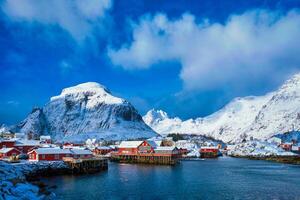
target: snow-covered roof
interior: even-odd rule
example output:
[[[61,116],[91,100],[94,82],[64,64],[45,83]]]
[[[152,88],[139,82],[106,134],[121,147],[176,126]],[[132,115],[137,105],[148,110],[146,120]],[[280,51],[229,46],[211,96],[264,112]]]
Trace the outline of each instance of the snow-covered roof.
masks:
[[[156,146],[154,146],[152,147],[161,146],[162,142],[162,140],[149,140],[148,138],[147,142],[149,142],[149,144],[153,145],[152,144]],[[152,143],[150,143],[150,142],[151,142]],[[154,143],[155,143],[156,144],[154,144]]]
[[[71,153],[77,155],[90,155],[93,153],[89,150],[83,149],[70,149]]]
[[[39,148],[34,150],[32,151],[34,151],[38,154],[72,154],[72,152],[70,150],[70,149],[53,148]]]
[[[220,149],[218,147],[214,146],[202,146],[201,149]]]
[[[12,148],[1,148],[0,151],[0,153],[6,153],[14,149]]]
[[[174,146],[158,146],[160,147],[156,147],[155,150],[164,151],[162,150],[168,151],[172,151],[176,149],[176,147]]]
[[[47,135],[42,135],[44,136],[40,136],[40,140],[51,140],[51,136]]]
[[[106,146],[98,146],[100,147],[96,147],[95,149],[104,150],[109,150],[113,148]]]
[[[158,144],[154,141],[151,141],[147,140],[148,143],[154,148],[156,148],[158,146],[160,145],[156,145]]]
[[[120,145],[119,144],[119,148],[136,148],[142,144],[144,142],[142,141],[122,141]]]
[[[0,140],[0,142],[16,142],[17,139],[15,138],[11,138],[9,139],[4,139]]]
[[[283,145],[293,145],[293,143],[291,142],[284,142]]]
[[[38,146],[40,145],[40,141],[36,140],[17,140],[15,146]]]
[[[1,148],[0,151],[0,153],[4,153],[4,154],[9,152],[10,151],[14,149],[18,151],[17,149],[13,148]]]

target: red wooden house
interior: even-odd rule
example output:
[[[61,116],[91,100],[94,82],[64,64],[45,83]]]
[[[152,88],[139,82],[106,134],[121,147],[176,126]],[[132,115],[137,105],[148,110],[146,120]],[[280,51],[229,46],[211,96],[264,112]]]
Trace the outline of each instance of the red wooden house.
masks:
[[[122,141],[118,148],[118,154],[131,155],[143,154],[148,153],[153,153],[155,147],[149,143],[149,142],[145,140],[146,141]]]
[[[99,146],[101,147],[96,147],[93,151],[94,154],[97,155],[105,155],[113,151],[114,150],[110,147],[104,146]]]
[[[85,145],[81,143],[73,143],[67,142],[63,144],[63,147],[64,149],[78,147],[82,147]]]
[[[34,148],[38,148],[40,146],[40,142],[37,140],[19,140],[15,143],[14,147],[18,149],[21,153],[26,154],[30,151],[34,149]]]
[[[70,149],[50,148],[37,148],[39,149],[34,149],[28,153],[29,157],[29,160],[34,161],[55,161],[62,160],[63,157],[72,157],[72,153],[70,150]]]
[[[39,148],[33,150],[28,153],[30,162],[31,161],[56,161],[63,160],[64,157],[83,158],[89,158],[93,157],[93,155],[91,151],[83,149],[76,148],[72,149],[51,148]]]
[[[21,153],[18,149],[11,147],[13,148],[4,148],[0,149],[0,159],[4,159],[8,158],[12,156],[16,156],[20,154]]]
[[[14,147],[14,146],[16,142],[16,140],[12,139],[9,139],[5,140],[0,140],[0,149],[5,148],[10,148]]]
[[[178,151],[180,155],[187,155],[188,153],[188,149],[186,148],[179,148]]]
[[[292,149],[292,147],[293,143],[291,142],[289,143],[284,143],[280,144],[280,147],[286,151],[291,151]]]
[[[200,150],[200,155],[202,158],[206,158],[217,157],[220,155],[219,148],[214,146],[203,146],[205,147],[201,147]]]

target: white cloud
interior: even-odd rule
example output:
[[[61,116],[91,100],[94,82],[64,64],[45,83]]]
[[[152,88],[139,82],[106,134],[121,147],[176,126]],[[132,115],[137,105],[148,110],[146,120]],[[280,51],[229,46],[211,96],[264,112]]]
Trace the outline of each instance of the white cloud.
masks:
[[[158,14],[153,17],[146,16],[141,19],[139,23],[132,25],[133,33],[133,40],[129,43],[124,43],[120,49],[108,49],[108,55],[114,65],[118,65],[130,70],[137,69],[145,69],[149,68],[155,64],[166,61],[177,61],[181,63],[182,67],[180,74],[181,79],[183,80],[185,89],[207,89],[216,88],[226,84],[232,84],[239,88],[239,83],[242,83],[265,79],[283,79],[292,72],[296,71],[300,66],[300,14],[297,10],[291,11],[285,15],[275,12],[270,12],[262,10],[255,10],[239,15],[232,15],[224,24],[216,23],[211,23],[207,20],[197,23],[194,16],[190,14],[183,14],[181,18],[176,20],[170,20],[165,14]]]
[[[76,41],[81,41],[85,39],[92,31],[95,25],[99,25],[99,20],[103,19],[107,10],[109,10],[112,4],[112,0],[44,0],[5,0],[2,5],[2,9],[10,19],[17,21],[36,22],[47,25],[57,25],[70,33]]]

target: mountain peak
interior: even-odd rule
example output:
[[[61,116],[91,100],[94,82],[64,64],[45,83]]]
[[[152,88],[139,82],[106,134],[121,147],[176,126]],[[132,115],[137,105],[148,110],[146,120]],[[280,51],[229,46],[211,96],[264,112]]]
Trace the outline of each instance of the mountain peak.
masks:
[[[162,120],[167,119],[169,118],[167,113],[161,110],[158,110],[152,109],[150,110],[149,110],[143,118],[143,119],[146,123],[147,124],[152,124],[153,122],[157,122]]]
[[[77,93],[91,91],[98,93],[106,93],[110,94],[111,92],[104,86],[96,82],[85,82],[87,83],[82,83],[75,86],[70,87],[63,89],[61,95],[75,93]]]
[[[86,98],[89,100],[94,100],[90,102],[98,103],[105,102],[103,103],[110,104],[121,104],[126,102],[125,100],[114,96],[111,93],[106,87],[98,83],[94,82],[88,82],[80,84],[70,87],[63,89],[60,95],[52,97],[50,101],[54,101],[60,99],[65,99],[71,97],[74,99],[79,99]]]
[[[27,133],[31,132],[36,133],[39,135],[48,134],[57,140],[76,141],[83,141],[89,138],[97,138],[113,140],[143,138],[154,137],[156,134],[150,127],[145,124],[137,110],[126,100],[113,96],[106,87],[98,83],[92,82],[87,82],[71,87],[63,89],[60,95],[51,98],[51,99],[43,108],[35,109],[33,111],[28,117],[16,126],[16,131]]]

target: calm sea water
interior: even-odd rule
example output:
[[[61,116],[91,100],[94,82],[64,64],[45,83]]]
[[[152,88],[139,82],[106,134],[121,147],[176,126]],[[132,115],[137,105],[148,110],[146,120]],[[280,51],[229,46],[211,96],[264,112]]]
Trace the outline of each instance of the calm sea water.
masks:
[[[202,161],[182,161],[178,166],[157,166],[130,164],[125,164],[109,163],[109,170],[94,175],[66,176],[52,177],[45,180],[50,186],[56,185],[58,187],[53,190],[57,195],[58,199],[70,200],[81,199],[87,200],[102,199],[257,199],[300,199],[300,166],[296,166],[264,161],[257,161],[225,157],[217,159],[209,159]]]

